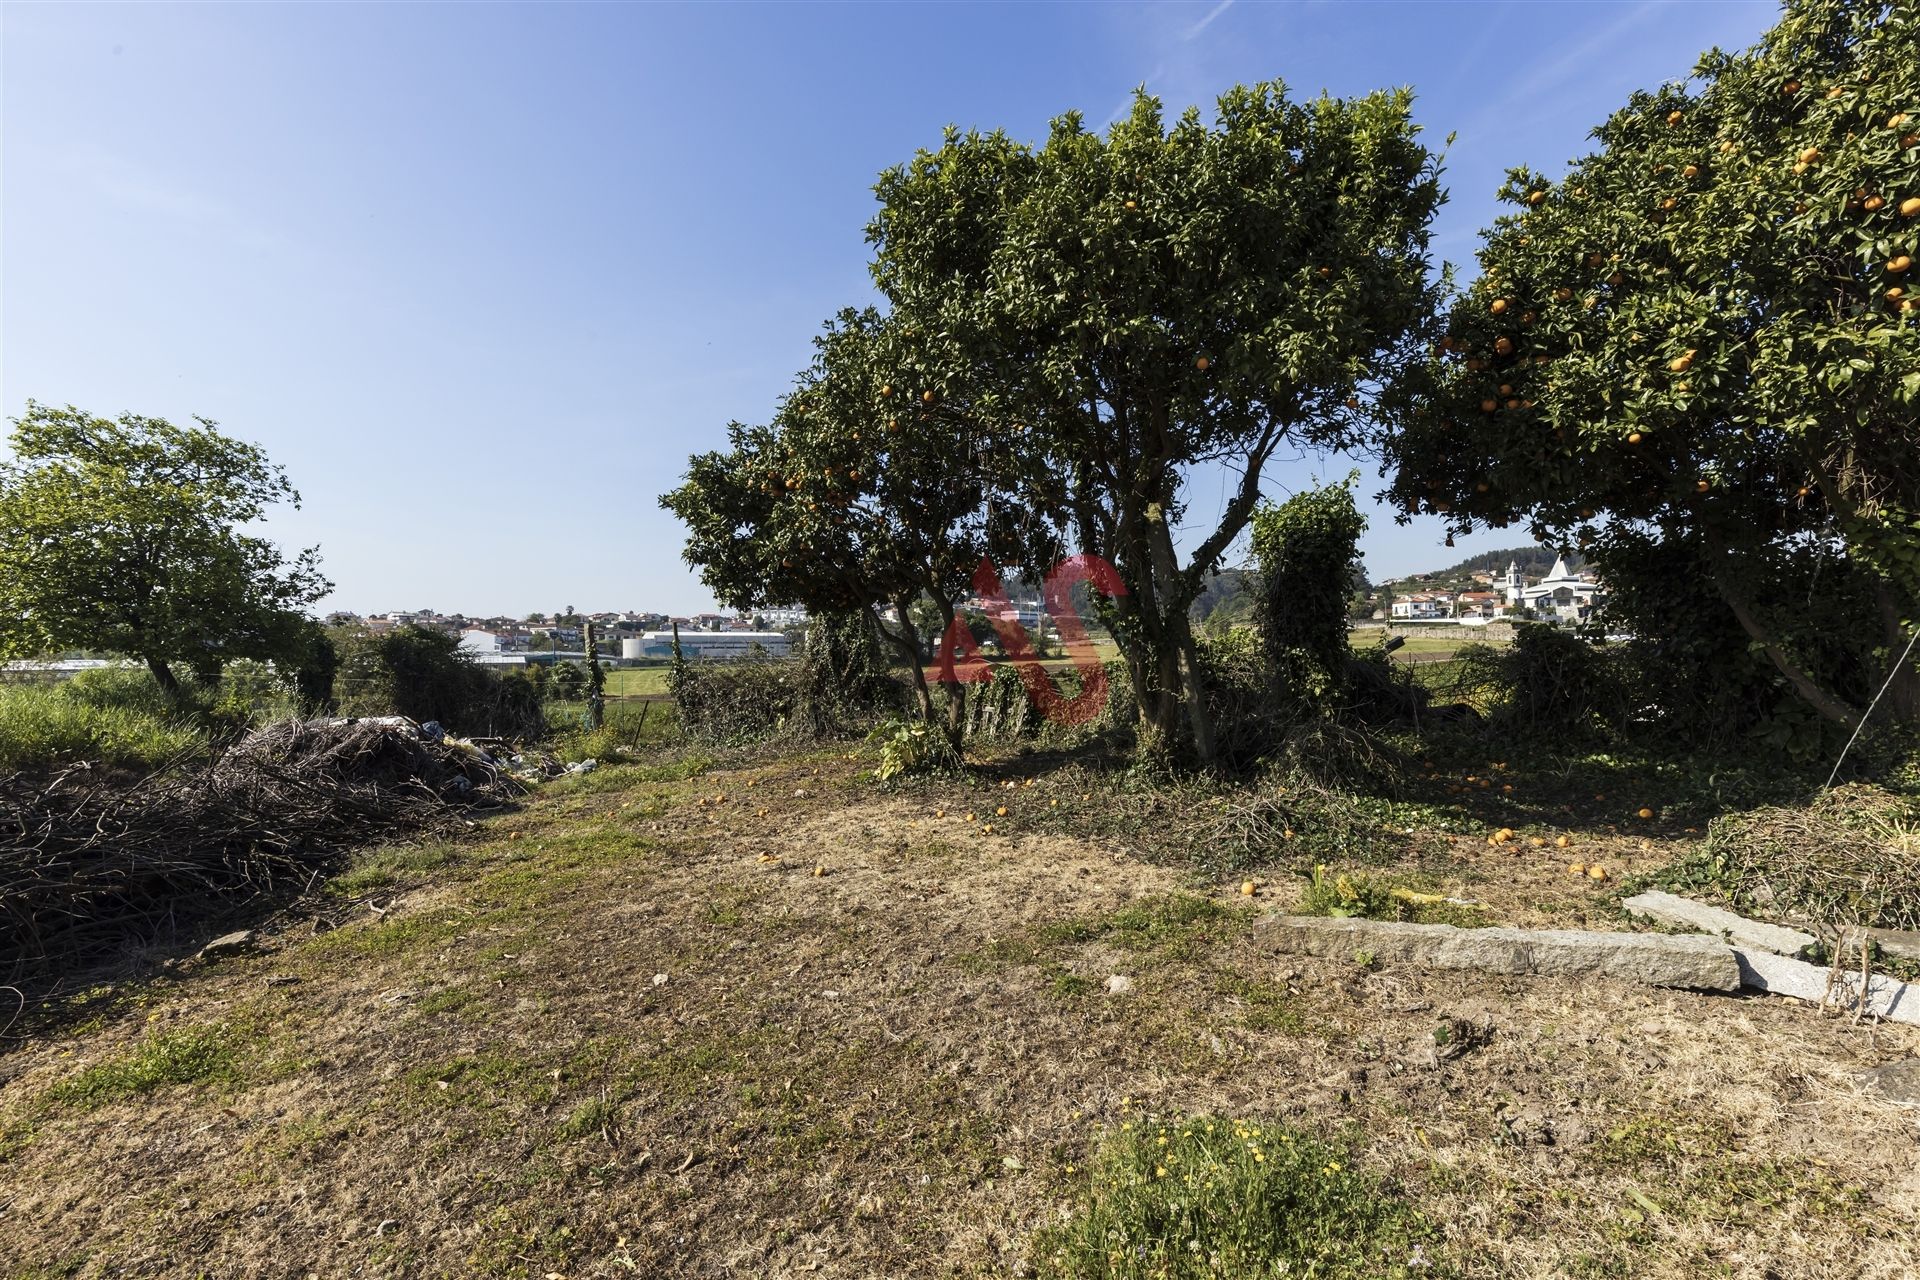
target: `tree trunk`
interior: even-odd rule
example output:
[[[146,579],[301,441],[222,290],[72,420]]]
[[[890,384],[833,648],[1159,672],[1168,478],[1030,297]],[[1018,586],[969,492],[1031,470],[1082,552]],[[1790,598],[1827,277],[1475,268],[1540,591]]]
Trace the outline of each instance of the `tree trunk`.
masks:
[[[918,633],[909,616],[908,609],[909,600],[893,601],[900,620],[900,633],[895,635],[874,619],[880,633],[905,654],[912,675],[916,706],[922,723],[931,726],[934,719],[930,688],[926,678]]]
[[[966,683],[956,679],[947,686],[947,702],[945,731],[952,749],[958,754],[962,749],[965,735],[966,701]],[[951,633],[957,615],[951,604],[943,595],[936,593],[934,597],[941,613],[943,643],[945,637]]]
[[[1901,616],[1902,612],[1887,581],[1876,575],[1873,586],[1890,660],[1900,665],[1883,678],[1888,681],[1883,701],[1896,721],[1906,724],[1920,723],[1920,668],[1906,658],[1912,639],[1911,631]]]
[[[1732,611],[1740,625],[1761,648],[1775,668],[1785,677],[1804,701],[1824,718],[1850,728],[1858,723],[1861,712],[1826,691],[1782,649],[1729,582],[1727,573],[1716,565],[1712,572],[1712,578],[1719,594]],[[1716,558],[1724,557],[1724,552],[1717,548],[1709,548],[1709,553]]]
[[[1207,704],[1205,684],[1200,668],[1196,643],[1193,637],[1190,621],[1184,614],[1178,619],[1179,647],[1183,669],[1183,688],[1196,757],[1202,764],[1213,764],[1217,754],[1217,742],[1210,710]]]
[[[150,672],[171,704],[177,707],[183,702],[183,692],[182,687],[167,663],[157,658],[149,657],[144,660]]]

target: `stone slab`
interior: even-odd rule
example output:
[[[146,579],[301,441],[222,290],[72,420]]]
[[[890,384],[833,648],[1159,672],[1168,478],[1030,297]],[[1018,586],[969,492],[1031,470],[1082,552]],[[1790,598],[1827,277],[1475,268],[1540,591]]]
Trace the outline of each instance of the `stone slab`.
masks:
[[[1920,960],[1920,932],[1880,928],[1868,928],[1866,932],[1871,941],[1878,945],[1887,955],[1906,960]]]
[[[1827,998],[1830,968],[1760,950],[1734,948],[1743,986],[1807,1001],[1820,1002]],[[1891,1021],[1920,1025],[1920,990],[1880,974],[1871,974],[1864,1002],[1866,1011]],[[1851,1011],[1860,1001],[1858,969],[1846,977],[1849,984],[1845,994],[1838,997],[1838,1006]]]
[[[1730,911],[1661,891],[1648,891],[1624,900],[1621,905],[1626,910],[1663,924],[1694,929],[1727,940],[1735,947],[1768,951],[1788,956],[1800,956],[1810,951],[1818,941],[1813,935],[1798,930],[1748,919]]]
[[[1390,922],[1365,919],[1269,915],[1255,922],[1255,936],[1278,951],[1349,959],[1363,952],[1382,962],[1411,964],[1436,969],[1467,970],[1513,975],[1606,977],[1648,985],[1726,992],[1740,987],[1740,972],[1733,949],[1715,939],[1696,936],[1502,928],[1461,929],[1453,926]]]

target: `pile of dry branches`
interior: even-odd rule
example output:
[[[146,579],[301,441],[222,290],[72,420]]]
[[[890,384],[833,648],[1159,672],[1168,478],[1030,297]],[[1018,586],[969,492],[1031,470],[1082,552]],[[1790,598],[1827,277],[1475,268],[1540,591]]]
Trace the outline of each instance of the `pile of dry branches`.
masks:
[[[371,840],[459,825],[461,807],[500,803],[521,789],[485,753],[466,744],[430,741],[410,721],[282,721],[245,738],[210,762],[179,763],[133,782],[78,765],[49,778],[0,777],[0,981],[35,994],[60,988],[63,979],[122,958],[177,933],[192,920],[251,899],[290,897],[306,890],[348,850]]]
[[[1715,890],[1739,906],[1831,930],[1848,926],[1877,926],[1904,929],[1920,929],[1920,831],[1914,806],[1906,798],[1866,784],[1849,784],[1824,793],[1806,806],[1767,807],[1714,820],[1701,853],[1673,871],[1689,878],[1683,888]]]

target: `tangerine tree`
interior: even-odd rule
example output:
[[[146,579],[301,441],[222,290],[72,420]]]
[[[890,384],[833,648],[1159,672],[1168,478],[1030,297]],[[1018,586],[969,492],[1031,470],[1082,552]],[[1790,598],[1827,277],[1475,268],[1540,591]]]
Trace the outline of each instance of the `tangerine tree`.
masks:
[[[1442,197],[1436,158],[1418,141],[1407,91],[1293,103],[1279,81],[1229,91],[1210,125],[1192,110],[1168,126],[1156,99],[1138,93],[1131,114],[1099,135],[1074,112],[1056,119],[1046,143],[1030,148],[999,133],[949,131],[941,147],[885,173],[876,188],[882,207],[870,227],[875,277],[898,324],[945,338],[950,390],[1027,429],[1008,434],[1026,514],[1005,536],[1055,538],[1064,521],[1083,552],[1113,561],[1127,590],[1106,606],[1152,739],[1211,760],[1215,742],[1188,612],[1206,580],[1254,514],[1266,466],[1281,449],[1345,447],[1357,438],[1361,390],[1405,354],[1435,303],[1426,228]],[[1197,473],[1216,466],[1234,473],[1220,510],[1202,512],[1190,487]],[[1017,557],[1038,564],[1038,547]]]
[[[1724,613],[1808,707],[1841,725],[1854,723],[1883,675],[1901,717],[1920,720],[1920,678],[1898,656],[1920,606],[1920,322],[1912,295],[1920,219],[1920,5],[1913,0],[1790,0],[1780,22],[1749,52],[1705,54],[1690,81],[1639,94],[1594,133],[1599,147],[1558,180],[1516,169],[1501,194],[1515,209],[1484,235],[1480,278],[1458,298],[1431,359],[1408,371],[1386,399],[1395,430],[1384,442],[1402,512],[1440,512],[1457,531],[1527,521],[1542,540],[1584,540],[1601,569],[1654,545],[1679,546]],[[1627,621],[1658,633],[1690,624],[1671,616]],[[1781,582],[1815,582],[1817,595],[1782,600]]]
[[[980,442],[994,433],[993,420],[978,404],[948,392],[951,365],[936,358],[935,346],[871,310],[842,312],[817,341],[816,359],[766,427],[730,426],[730,450],[693,457],[685,484],[661,499],[690,529],[685,556],[719,600],[742,609],[797,602],[822,613],[864,612],[910,668],[922,719],[935,718],[924,657],[929,645],[914,623],[915,602],[928,598],[947,630],[987,545],[983,478],[996,459]],[[947,728],[956,737],[964,714],[964,693],[957,687],[949,700]],[[875,612],[878,605],[891,605],[894,620],[884,626]]]

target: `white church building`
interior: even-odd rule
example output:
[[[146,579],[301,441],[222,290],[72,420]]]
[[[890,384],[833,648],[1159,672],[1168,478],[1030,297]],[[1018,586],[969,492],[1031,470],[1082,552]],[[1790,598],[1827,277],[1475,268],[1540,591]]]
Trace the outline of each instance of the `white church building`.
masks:
[[[1531,585],[1526,584],[1516,562],[1510,562],[1501,585],[1508,605],[1540,617],[1570,622],[1585,621],[1605,600],[1605,590],[1591,579],[1569,571],[1562,556],[1558,556],[1546,577]]]

